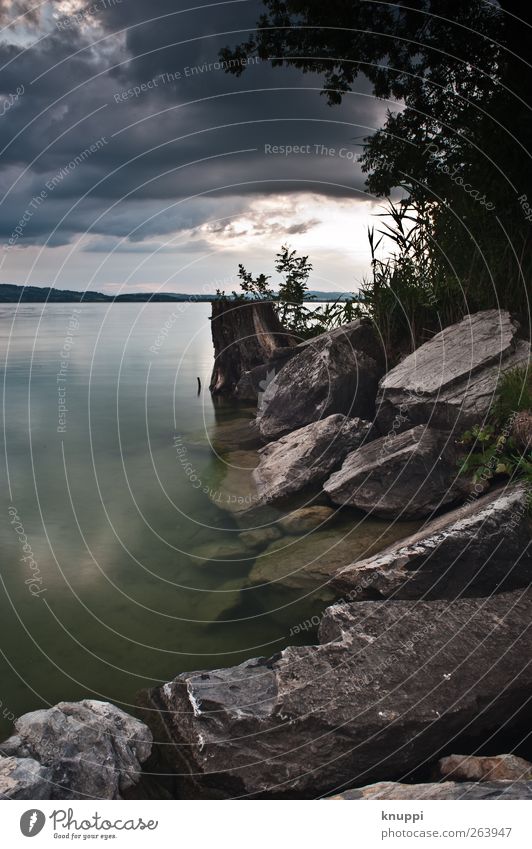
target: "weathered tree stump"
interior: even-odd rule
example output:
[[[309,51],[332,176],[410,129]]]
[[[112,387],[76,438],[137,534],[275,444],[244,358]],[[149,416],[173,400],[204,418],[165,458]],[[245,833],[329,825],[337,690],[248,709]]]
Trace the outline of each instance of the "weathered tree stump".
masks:
[[[221,299],[212,302],[211,326],[215,357],[215,361],[210,384],[210,392],[215,395],[231,395],[243,373],[268,362],[282,348],[291,348],[297,344],[296,338],[282,326],[272,302],[264,301],[234,301]]]

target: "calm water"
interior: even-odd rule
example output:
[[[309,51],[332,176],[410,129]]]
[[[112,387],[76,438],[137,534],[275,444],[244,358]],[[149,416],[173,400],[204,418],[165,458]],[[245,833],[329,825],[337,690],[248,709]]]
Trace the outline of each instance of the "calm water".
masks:
[[[311,592],[247,584],[253,561],[245,551],[226,560],[228,548],[238,543],[238,526],[233,515],[203,491],[221,492],[228,467],[239,491],[254,457],[245,444],[250,412],[214,405],[207,390],[212,363],[208,303],[177,306],[169,304],[71,305],[0,306],[0,346],[2,350],[5,443],[0,534],[2,573],[0,624],[0,695],[3,733],[11,728],[7,716],[64,700],[92,697],[114,701],[129,709],[138,690],[170,678],[184,670],[237,663],[249,656],[274,653],[289,642],[290,627],[323,608],[323,601]],[[384,530],[377,522],[364,530],[372,539]],[[186,476],[185,460],[194,469],[194,482]],[[198,396],[197,376],[205,387]],[[160,335],[170,316],[168,334]]]

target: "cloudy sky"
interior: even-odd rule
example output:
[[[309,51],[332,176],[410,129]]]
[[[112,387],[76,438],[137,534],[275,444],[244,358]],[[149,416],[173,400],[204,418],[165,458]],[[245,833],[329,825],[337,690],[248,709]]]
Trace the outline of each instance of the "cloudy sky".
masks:
[[[328,108],[316,77],[289,69],[273,69],[266,63],[253,64],[238,78],[218,68],[218,50],[246,38],[262,7],[256,0],[239,0],[202,4],[195,0],[117,0],[26,2],[0,0],[0,148],[0,282],[102,290],[111,294],[131,290],[206,292],[235,287],[239,261],[254,272],[273,273],[273,256],[284,242],[310,255],[315,267],[311,287],[326,290],[354,291],[368,267],[366,228],[381,205],[366,194],[358,160],[361,140],[382,122],[387,104],[376,101],[363,77],[341,107]],[[300,145],[300,153],[275,153],[275,146]]]

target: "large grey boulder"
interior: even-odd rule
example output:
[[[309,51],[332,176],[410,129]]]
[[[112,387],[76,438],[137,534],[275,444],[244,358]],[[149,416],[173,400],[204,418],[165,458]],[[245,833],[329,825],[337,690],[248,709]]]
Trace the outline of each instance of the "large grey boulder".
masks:
[[[50,770],[31,758],[0,757],[0,799],[29,799],[34,800],[49,799],[52,788]]]
[[[532,553],[531,540],[532,522],[527,511],[527,489],[521,484],[495,490],[484,496],[435,519],[418,532],[368,559],[355,562],[340,570],[333,578],[332,585],[339,593],[347,593],[357,588],[357,598],[392,598],[396,599],[435,598],[455,598],[461,595],[478,597],[502,590],[526,586],[532,582]]]
[[[532,763],[522,758],[512,754],[504,754],[495,756],[451,755],[441,759],[438,763],[437,770],[438,776],[444,780],[459,781],[532,781]]]
[[[398,778],[436,757],[458,734],[485,735],[506,722],[528,702],[532,681],[532,631],[530,627],[532,591],[501,594],[488,599],[455,601],[450,609],[446,602],[362,602],[338,604],[328,608],[320,626],[321,645],[286,649],[272,657],[252,659],[233,668],[185,673],[150,693],[149,706],[158,711],[161,738],[167,743],[160,749],[172,769],[185,776],[191,791],[230,797],[250,796],[312,798],[344,786]]]
[[[420,425],[391,438],[387,436],[370,442],[347,456],[340,470],[334,473],[324,484],[324,490],[335,504],[353,506],[379,517],[422,518],[429,516],[436,510],[461,498],[470,491],[470,483],[458,475],[458,454],[452,439],[447,432]]]
[[[0,753],[6,757],[33,759],[45,769],[50,781],[48,798],[57,799],[119,799],[123,793],[140,780],[141,765],[151,754],[152,736],[146,725],[108,702],[85,700],[79,702],[62,702],[47,710],[38,710],[24,715],[15,721],[15,734],[0,744]]]
[[[458,783],[448,781],[441,783],[407,784],[392,782],[382,782],[347,791],[332,797],[332,800],[532,800],[532,781],[494,781],[479,783]],[[394,830],[398,825],[391,822],[390,827]]]
[[[274,350],[268,362],[270,366],[277,362],[283,363],[300,353],[307,348],[327,339],[346,339],[354,349],[366,353],[380,364],[384,364],[386,359],[385,349],[375,330],[373,323],[368,318],[359,318],[309,339],[305,340],[290,348],[278,348]]]
[[[360,446],[369,436],[372,424],[358,418],[349,418],[340,414],[334,414],[298,429],[276,441],[266,445],[259,451],[260,459],[259,464],[252,473],[256,486],[256,503],[267,503],[297,492],[309,486],[321,484],[335,468],[339,468],[347,454]]]
[[[374,359],[380,364],[384,365],[386,359],[386,355],[383,343],[379,338],[372,322],[366,318],[359,318],[324,333],[320,335],[300,343],[295,347],[301,349],[312,346],[316,343],[326,339],[343,339],[347,340],[353,349],[363,352]]]
[[[336,413],[369,419],[373,418],[379,378],[383,372],[383,367],[366,350],[373,350],[376,344],[374,333],[371,327],[361,323],[359,337],[355,334],[342,332],[342,328],[312,340],[302,351],[288,361],[269,383],[262,397],[257,416],[257,422],[262,438],[268,441],[275,440],[289,432]]]
[[[404,429],[416,424],[429,422],[433,427],[451,428],[456,426],[461,430],[476,422],[482,422],[492,404],[498,380],[505,371],[528,363],[530,356],[530,343],[517,337],[518,326],[506,311],[488,310],[464,317],[461,322],[446,328],[407,357],[381,380],[377,401],[377,423],[382,433]]]
[[[243,373],[235,388],[235,396],[242,401],[258,401],[262,404],[262,396],[269,384],[284,365],[291,359],[310,347],[320,345],[326,340],[342,339],[348,342],[354,350],[358,350],[369,355],[377,362],[382,365],[385,361],[384,349],[375,332],[372,323],[366,319],[357,319],[346,324],[295,345],[275,348],[271,352],[271,356],[263,363]]]

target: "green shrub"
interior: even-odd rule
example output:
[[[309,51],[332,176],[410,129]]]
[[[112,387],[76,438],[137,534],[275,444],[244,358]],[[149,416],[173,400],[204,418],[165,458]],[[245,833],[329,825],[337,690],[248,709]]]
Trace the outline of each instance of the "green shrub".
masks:
[[[528,490],[527,507],[530,513],[532,509],[532,450],[530,444],[524,448],[520,447],[513,433],[513,424],[518,413],[532,410],[532,369],[528,366],[511,370],[502,375],[497,388],[496,397],[488,418],[488,423],[475,426],[464,433],[459,441],[461,445],[468,449],[468,455],[461,465],[460,473],[471,474],[475,483],[501,476],[508,477],[512,480],[523,480]]]
[[[516,413],[527,410],[532,410],[532,369],[530,365],[526,367],[517,367],[503,374],[500,379],[497,389],[496,398],[492,410],[492,418],[501,426]]]

